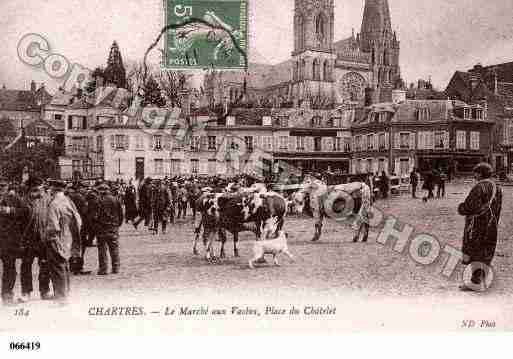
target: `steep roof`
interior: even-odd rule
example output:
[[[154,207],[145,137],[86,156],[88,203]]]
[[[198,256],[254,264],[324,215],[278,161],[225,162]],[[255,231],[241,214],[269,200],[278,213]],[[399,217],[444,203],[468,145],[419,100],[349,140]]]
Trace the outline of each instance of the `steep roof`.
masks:
[[[498,82],[498,93],[500,97],[506,107],[513,107],[513,83]]]
[[[37,103],[35,93],[30,91],[20,90],[16,90],[0,89],[0,110],[21,111],[39,111],[40,107]]]
[[[392,120],[393,123],[402,122],[408,122],[417,121],[417,111],[420,109],[425,108],[429,109],[429,122],[435,122],[446,121],[450,119],[450,115],[453,108],[452,102],[445,100],[407,100],[406,102],[399,104]]]
[[[480,65],[476,65],[473,69],[469,70],[469,72],[474,71],[479,71],[483,76],[487,73],[497,73],[497,80],[500,82],[513,82],[513,62],[507,62],[505,63],[487,66],[484,67]]]
[[[28,136],[35,135],[37,134],[34,131],[36,127],[40,126],[44,126],[49,129],[53,132],[56,130],[54,126],[50,123],[44,119],[40,119],[29,124],[25,127],[25,131]]]
[[[271,116],[273,110],[264,108],[258,108],[256,109],[235,109],[232,114],[235,116],[236,120],[235,124],[238,126],[262,126],[263,122],[263,116]]]
[[[93,107],[93,106],[90,102],[89,103],[85,97],[83,97],[75,101],[67,108],[75,110],[82,109],[88,109]]]
[[[61,106],[65,106],[69,105],[73,97],[73,94],[62,91],[58,91],[53,97],[50,103],[50,105]]]
[[[427,108],[430,114],[429,119],[430,122],[439,122],[449,120],[453,109],[453,102],[446,100],[407,100],[399,104],[389,103],[380,103],[357,111],[356,116],[355,124],[367,124],[378,119],[371,114],[384,112],[391,113],[391,122],[396,123],[409,123],[418,121],[417,118],[417,114],[418,110]]]

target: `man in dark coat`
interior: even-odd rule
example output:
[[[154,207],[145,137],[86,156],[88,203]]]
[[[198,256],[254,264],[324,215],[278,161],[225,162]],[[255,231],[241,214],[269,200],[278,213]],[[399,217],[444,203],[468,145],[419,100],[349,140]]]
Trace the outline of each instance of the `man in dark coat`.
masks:
[[[437,177],[438,183],[437,198],[444,198],[445,196],[445,186],[447,179],[447,175],[441,170],[440,169],[438,179]]]
[[[427,197],[425,197],[425,201],[426,200],[434,198],[434,192],[433,194],[435,183],[435,176],[434,172],[431,170],[425,174],[425,178],[423,186],[423,189],[428,191]]]
[[[137,216],[136,192],[131,180],[130,181],[128,185],[125,189],[124,197],[125,211],[125,218],[126,222],[130,221],[134,221]]]
[[[21,279],[22,295],[19,302],[26,302],[30,300],[31,293],[33,292],[33,278],[32,269],[34,260],[38,258],[39,274],[39,291],[42,299],[47,300],[51,299],[50,290],[50,275],[49,271],[45,244],[48,213],[48,207],[52,197],[44,191],[42,179],[35,177],[30,177],[26,184],[28,189],[27,201],[30,211],[29,221],[24,231],[23,243],[24,250],[21,267]]]
[[[99,193],[98,204],[98,208],[96,220],[97,224],[97,232],[98,250],[99,266],[98,275],[107,275],[107,249],[110,255],[112,264],[112,273],[115,274],[119,273],[120,266],[119,245],[119,228],[123,223],[123,213],[122,206],[119,200],[111,194],[107,184],[101,184],[98,188]]]
[[[196,201],[198,200],[202,193],[201,194],[201,189],[199,185],[197,180],[194,180],[194,181],[190,183],[187,189],[188,191],[188,195],[189,205],[192,210],[194,220],[196,217],[197,212],[196,207]]]
[[[163,224],[162,225],[162,231],[164,235],[166,232],[167,222],[169,214],[169,208],[171,204],[170,200],[170,196],[168,188],[159,180],[157,180],[154,187],[152,191],[152,201],[153,223],[153,228],[154,234],[158,234],[159,223]]]
[[[88,274],[87,272],[83,272],[85,252],[88,242],[88,229],[82,224],[80,235],[80,242],[75,244],[75,246],[72,251],[72,255],[70,259],[70,270],[74,275],[83,274]],[[86,198],[81,191],[82,189],[82,184],[77,182],[67,191],[67,195],[75,205],[82,220],[83,224],[88,215],[88,207]]]
[[[86,191],[85,198],[87,202],[87,215],[85,216],[83,225],[87,234],[86,247],[92,247],[94,240],[96,236],[96,225],[95,221],[97,208],[98,198],[98,193],[97,191],[93,186]]]
[[[147,228],[150,225],[152,213],[152,205],[151,201],[152,187],[152,178],[146,178],[140,187],[139,192],[139,219],[133,222],[134,226],[136,230],[142,220],[144,220],[144,224]]]
[[[410,176],[410,183],[412,187],[412,198],[417,198],[416,194],[417,188],[419,181],[419,176],[416,168],[414,168],[411,173]]]
[[[382,171],[382,174],[380,179],[380,183],[382,195],[382,198],[387,199],[388,197],[389,190],[390,186],[390,182],[389,178],[386,174],[385,171]]]
[[[6,179],[0,177],[0,258],[2,262],[2,280],[1,291],[2,301],[4,305],[15,305],[14,297],[13,293],[17,275],[16,268],[16,260],[21,257],[23,252],[22,243],[23,234],[29,218],[29,209],[25,202],[17,195],[9,191],[9,184]]]
[[[465,225],[462,251],[464,255],[463,263],[470,266],[472,270],[472,277],[470,283],[466,283],[459,288],[464,291],[473,290],[482,290],[483,284],[486,290],[486,278],[487,272],[484,268],[489,268],[494,256],[497,244],[498,230],[498,226],[500,218],[502,205],[502,189],[491,179],[493,170],[489,164],[485,163],[481,163],[474,168],[474,174],[477,182],[464,202],[458,206],[459,215],[465,216]]]

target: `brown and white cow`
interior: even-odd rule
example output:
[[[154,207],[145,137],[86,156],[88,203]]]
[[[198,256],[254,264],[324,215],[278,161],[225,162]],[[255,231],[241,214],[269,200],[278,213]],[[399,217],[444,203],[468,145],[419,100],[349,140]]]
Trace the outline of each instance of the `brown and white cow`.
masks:
[[[266,220],[275,217],[278,224],[277,232],[282,229],[284,223],[285,207],[286,207],[285,200],[279,194],[273,193],[244,192],[240,193],[224,194],[208,193],[201,196],[197,201],[197,205],[201,215],[197,219],[195,223],[195,237],[193,250],[194,254],[198,255],[197,244],[203,227],[203,241],[206,248],[206,258],[210,259],[214,258],[213,247],[213,243],[216,233],[221,241],[220,258],[226,257],[224,247],[227,240],[227,232],[232,233],[234,244],[234,256],[239,257],[238,247],[237,246],[240,232],[249,231],[255,233],[258,239],[260,235],[261,229]]]

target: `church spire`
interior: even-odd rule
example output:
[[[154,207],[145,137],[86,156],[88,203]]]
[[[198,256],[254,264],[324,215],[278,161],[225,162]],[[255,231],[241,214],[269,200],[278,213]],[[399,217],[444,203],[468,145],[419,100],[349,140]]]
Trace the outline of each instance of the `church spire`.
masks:
[[[119,88],[127,88],[126,72],[119,47],[115,40],[112,45],[110,50],[109,55],[107,62],[107,66],[104,72],[105,81],[107,85],[113,85]]]
[[[384,33],[392,34],[391,19],[388,0],[365,0],[365,4],[361,30],[362,50],[366,52],[371,52],[371,43],[381,40]]]

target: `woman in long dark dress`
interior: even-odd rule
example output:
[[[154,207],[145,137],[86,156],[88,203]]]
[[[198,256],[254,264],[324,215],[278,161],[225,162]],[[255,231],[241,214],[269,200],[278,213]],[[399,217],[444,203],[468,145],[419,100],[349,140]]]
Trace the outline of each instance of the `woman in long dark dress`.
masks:
[[[126,188],[124,197],[125,211],[125,216],[126,222],[130,221],[134,221],[138,214],[137,206],[136,201],[136,193],[135,188],[132,184],[131,181],[128,186]]]

